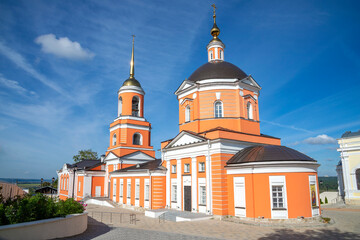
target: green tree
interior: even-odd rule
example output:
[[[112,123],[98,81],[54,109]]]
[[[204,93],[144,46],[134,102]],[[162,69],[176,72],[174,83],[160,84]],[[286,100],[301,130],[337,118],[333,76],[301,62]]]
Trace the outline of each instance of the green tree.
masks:
[[[50,186],[52,184],[48,182],[43,182],[42,186],[45,187],[46,186]]]
[[[52,185],[52,187],[57,189],[58,181],[58,179],[56,179]]]
[[[98,159],[98,153],[93,151],[91,150],[93,149],[89,149],[85,150],[80,150],[77,155],[73,156],[74,162],[78,162],[84,159]]]

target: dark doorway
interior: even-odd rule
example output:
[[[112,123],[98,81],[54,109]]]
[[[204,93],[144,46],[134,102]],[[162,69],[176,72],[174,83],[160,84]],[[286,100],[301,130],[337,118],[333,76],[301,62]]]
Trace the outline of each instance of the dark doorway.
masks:
[[[184,210],[187,211],[191,211],[191,186],[184,186]]]

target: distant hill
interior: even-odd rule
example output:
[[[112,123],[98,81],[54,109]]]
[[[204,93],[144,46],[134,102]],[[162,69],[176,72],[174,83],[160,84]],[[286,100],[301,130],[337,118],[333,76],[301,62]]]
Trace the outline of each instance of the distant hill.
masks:
[[[39,184],[41,183],[41,179],[31,179],[15,178],[0,178],[0,181],[14,184],[18,183],[19,184]],[[42,181],[46,182],[50,182],[51,184],[52,180],[50,179],[45,179]]]
[[[320,192],[329,191],[338,191],[338,184],[337,177],[318,177],[319,182],[319,186]]]

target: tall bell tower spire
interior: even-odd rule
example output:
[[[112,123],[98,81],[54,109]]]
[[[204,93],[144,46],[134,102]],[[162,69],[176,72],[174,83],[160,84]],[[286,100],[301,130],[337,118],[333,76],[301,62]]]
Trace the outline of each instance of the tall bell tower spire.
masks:
[[[132,53],[131,57],[130,70],[130,79],[133,79],[134,77],[134,41],[135,35],[132,35],[133,38],[132,43]]]
[[[216,23],[216,8],[215,4],[210,5],[213,7],[213,19],[214,21],[212,29],[211,28],[210,33],[213,37],[207,47],[208,55],[208,60],[209,62],[216,61],[223,61],[224,59],[224,50],[225,46],[222,42],[218,37],[220,33],[220,29],[218,27]]]

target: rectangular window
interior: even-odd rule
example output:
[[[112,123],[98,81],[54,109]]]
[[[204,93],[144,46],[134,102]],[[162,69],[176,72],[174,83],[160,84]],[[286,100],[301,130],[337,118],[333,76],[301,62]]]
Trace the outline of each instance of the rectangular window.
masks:
[[[204,172],[205,170],[205,162],[199,162],[199,172]]]
[[[139,199],[140,191],[140,184],[138,183],[136,183],[135,188],[135,199],[138,200]]]
[[[123,182],[121,182],[120,185],[120,194],[119,192],[120,197],[123,197]]]
[[[184,173],[189,173],[190,171],[190,164],[184,164]]]
[[[149,185],[148,182],[145,186],[145,197],[144,195],[145,201],[149,201],[149,192],[150,188],[149,190]]]
[[[199,188],[199,205],[206,205],[206,187],[202,185]]]
[[[177,202],[177,185],[175,184],[174,183],[171,187],[171,201],[173,202]]]
[[[175,173],[176,173],[176,165],[172,165],[172,171],[170,172]]]
[[[131,197],[131,183],[128,183],[127,186],[127,198],[130,199]]]
[[[79,180],[78,191],[79,193],[81,190],[81,182]]]
[[[274,210],[276,208],[284,208],[284,197],[283,193],[284,193],[282,185],[276,185],[278,186],[273,185],[272,188],[272,192],[273,206]]]

